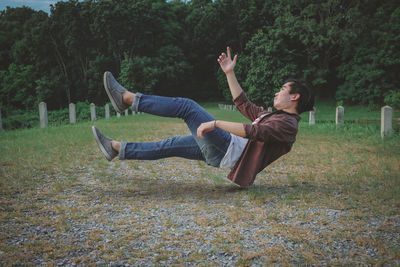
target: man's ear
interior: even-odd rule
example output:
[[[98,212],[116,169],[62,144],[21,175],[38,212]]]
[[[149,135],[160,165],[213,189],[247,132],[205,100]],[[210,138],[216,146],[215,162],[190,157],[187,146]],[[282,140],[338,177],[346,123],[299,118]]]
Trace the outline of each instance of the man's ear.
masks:
[[[296,93],[295,94],[291,94],[290,96],[290,100],[294,101],[298,101],[300,97],[300,94]]]

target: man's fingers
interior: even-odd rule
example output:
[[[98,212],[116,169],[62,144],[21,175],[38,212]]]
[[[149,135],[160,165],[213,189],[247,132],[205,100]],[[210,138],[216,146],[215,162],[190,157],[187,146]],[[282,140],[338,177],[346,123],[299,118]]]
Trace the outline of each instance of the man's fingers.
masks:
[[[237,57],[237,53],[234,57],[233,62],[236,63]]]
[[[204,139],[203,133],[200,131],[201,132],[197,132],[199,133],[197,134],[199,138]]]
[[[202,134],[202,132],[201,125],[200,125],[197,130],[197,136],[202,139],[204,138]]]
[[[232,58],[231,57],[230,47],[228,45],[227,50],[228,58]]]
[[[222,53],[217,60],[217,61],[221,63],[221,62],[225,60],[226,56],[226,54],[224,53]]]
[[[209,122],[202,123],[198,128],[197,131],[197,136],[202,139],[204,139],[204,134],[209,132],[216,128],[214,128],[210,126],[210,123],[213,123],[213,121]]]

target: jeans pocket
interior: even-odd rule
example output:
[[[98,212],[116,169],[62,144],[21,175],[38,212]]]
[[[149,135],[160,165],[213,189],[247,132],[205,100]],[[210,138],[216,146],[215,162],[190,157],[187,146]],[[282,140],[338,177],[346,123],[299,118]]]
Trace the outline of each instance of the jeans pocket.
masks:
[[[224,156],[226,152],[222,150],[218,147],[216,145],[210,144],[206,144],[208,145],[204,145],[201,149],[202,152],[207,164],[215,167],[219,167],[220,163]]]

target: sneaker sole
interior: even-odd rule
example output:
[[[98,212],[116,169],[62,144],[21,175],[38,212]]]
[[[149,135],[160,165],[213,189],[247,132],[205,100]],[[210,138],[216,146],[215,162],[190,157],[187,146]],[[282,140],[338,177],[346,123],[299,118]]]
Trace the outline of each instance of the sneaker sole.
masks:
[[[103,76],[103,81],[105,90],[116,112],[117,112],[121,114],[122,114],[123,110],[122,112],[116,104],[111,94],[110,90],[108,86],[107,80],[107,76],[108,72],[105,72]]]
[[[97,135],[96,129],[93,125],[92,127],[92,131],[97,144],[98,144],[99,147],[102,152],[108,161],[111,161],[112,159],[112,158],[106,150],[100,141],[100,140]]]

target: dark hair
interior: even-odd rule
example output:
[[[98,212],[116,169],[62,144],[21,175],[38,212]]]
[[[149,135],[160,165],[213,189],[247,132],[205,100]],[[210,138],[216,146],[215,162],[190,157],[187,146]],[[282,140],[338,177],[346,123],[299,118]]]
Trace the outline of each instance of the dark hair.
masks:
[[[296,94],[296,93],[300,94],[300,96],[296,109],[299,114],[304,113],[302,112],[310,111],[314,109],[314,95],[313,91],[311,87],[306,81],[297,79],[289,78],[291,79],[287,79],[284,83],[290,82],[290,90],[289,94]]]

